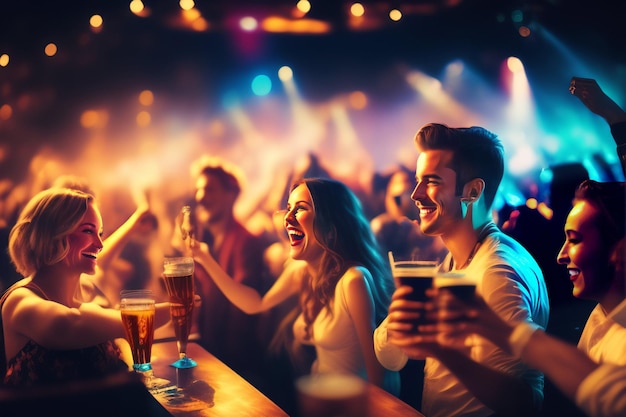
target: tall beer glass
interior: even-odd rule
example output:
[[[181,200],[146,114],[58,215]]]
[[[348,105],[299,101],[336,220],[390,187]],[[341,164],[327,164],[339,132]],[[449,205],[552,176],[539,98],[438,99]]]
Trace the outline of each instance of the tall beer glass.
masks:
[[[186,355],[188,340],[192,324],[192,315],[194,304],[194,280],[193,276],[194,268],[194,262],[192,257],[166,257],[164,260],[164,271],[163,276],[170,303],[170,312],[173,323],[179,351],[179,359],[171,365],[177,368],[189,368],[197,366],[196,362]]]
[[[132,352],[134,371],[143,375],[145,384],[149,388],[155,388],[156,381],[154,377],[151,362],[151,353],[154,335],[155,300],[150,290],[123,290],[120,295],[121,297],[120,308],[121,316],[126,336]]]

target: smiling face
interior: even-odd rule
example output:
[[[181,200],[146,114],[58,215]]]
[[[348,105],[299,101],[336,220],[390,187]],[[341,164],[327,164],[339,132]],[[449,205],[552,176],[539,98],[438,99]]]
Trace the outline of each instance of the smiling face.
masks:
[[[441,235],[455,228],[458,222],[462,220],[462,215],[460,201],[460,196],[456,195],[456,172],[449,167],[453,156],[452,150],[427,150],[420,153],[416,166],[416,178],[417,184],[411,196],[420,211],[420,228],[425,235]]]
[[[74,272],[92,275],[96,273],[97,254],[103,249],[102,238],[102,220],[100,212],[93,203],[90,203],[83,218],[75,229],[67,236],[69,248],[68,254],[63,261],[66,266]]]
[[[289,237],[290,247],[290,255],[293,259],[300,260],[304,260],[310,263],[319,259],[322,255],[323,249],[317,240],[314,233],[314,226],[315,212],[311,195],[305,184],[299,184],[290,194],[287,206],[287,212],[284,219],[284,224]]]
[[[196,182],[196,191],[195,198],[197,203],[206,210],[208,217],[208,221],[213,222],[219,221],[230,216],[236,195],[234,192],[226,189],[219,179],[214,175],[200,175]]]
[[[570,279],[573,284],[573,295],[578,298],[594,300],[598,301],[606,293],[610,278],[607,271],[608,254],[600,232],[594,221],[595,217],[601,213],[587,201],[580,200],[575,203],[567,218],[564,228],[566,239],[557,257],[557,262],[566,266],[569,272]]]

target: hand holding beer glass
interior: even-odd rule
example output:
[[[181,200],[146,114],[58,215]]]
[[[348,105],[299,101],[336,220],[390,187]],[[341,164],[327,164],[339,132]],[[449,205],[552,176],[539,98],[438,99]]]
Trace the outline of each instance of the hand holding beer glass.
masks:
[[[438,261],[430,261],[395,258],[392,252],[388,252],[389,260],[396,287],[389,310],[387,328],[387,338],[394,344],[402,348],[409,357],[416,359],[424,359],[429,353],[429,344],[427,338],[432,335],[420,331],[420,327],[436,322],[436,312],[434,308],[434,302],[429,293],[432,289],[433,280],[439,265]],[[425,341],[416,342],[417,335]]]
[[[405,260],[395,259],[391,250],[388,255],[396,287],[407,286],[411,287],[412,291],[403,295],[402,298],[411,301],[416,301],[422,303],[428,302],[430,298],[427,294],[427,290],[431,288],[433,284],[433,280],[436,274],[438,266],[438,262],[429,260]],[[415,326],[426,323],[427,319],[425,311],[421,311],[419,315],[414,318],[413,325]]]
[[[476,280],[462,273],[456,272],[439,272],[435,277],[433,285],[436,290],[436,301],[438,316],[438,322],[437,329],[438,335],[437,340],[442,345],[459,349],[463,348],[472,341],[466,339],[472,336],[467,333],[468,322],[469,324],[475,316],[473,309],[477,306],[476,291]]]
[[[186,352],[189,336],[193,321],[192,316],[194,305],[194,280],[193,276],[194,268],[194,262],[192,257],[166,257],[164,260],[164,269],[163,276],[170,303],[170,312],[173,323],[179,351],[179,359],[171,365],[177,368],[191,368],[197,366],[196,362],[187,356]]]

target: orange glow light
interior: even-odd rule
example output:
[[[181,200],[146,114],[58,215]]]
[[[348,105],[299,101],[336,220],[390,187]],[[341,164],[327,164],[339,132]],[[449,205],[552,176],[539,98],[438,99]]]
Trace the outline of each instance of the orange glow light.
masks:
[[[528,198],[526,202],[526,206],[531,209],[536,209],[538,206],[538,202],[536,198]]]
[[[357,110],[361,110],[365,108],[367,105],[368,101],[367,97],[363,92],[359,91],[354,91],[356,92],[352,92],[349,96],[349,102],[351,107]]]
[[[356,17],[360,17],[364,15],[365,11],[365,10],[364,6],[360,3],[355,3],[350,7],[350,11],[352,15]]]
[[[393,21],[397,21],[401,20],[402,16],[402,15],[401,11],[397,9],[394,9],[389,12],[389,18]]]
[[[12,112],[13,112],[12,108],[9,104],[5,104],[1,106],[0,107],[0,119],[4,120],[8,120],[12,116]]]
[[[97,111],[93,110],[88,110],[84,112],[83,112],[80,119],[80,124],[85,128],[91,128],[96,126],[99,118],[98,115]]]
[[[140,0],[132,0],[130,3],[129,7],[132,13],[133,12],[135,14],[139,14],[143,11],[144,7],[144,5],[142,1]]]
[[[151,90],[143,90],[139,95],[138,99],[140,104],[144,106],[150,106],[153,104],[154,100],[154,96]]]
[[[50,43],[45,47],[44,51],[47,56],[51,57],[57,54],[57,47],[54,43]]]
[[[149,112],[145,111],[142,111],[137,114],[136,120],[137,126],[142,127],[146,127],[150,125],[151,121],[151,116]]]
[[[195,6],[195,2],[192,0],[180,0],[179,3],[180,8],[184,10],[190,10],[194,8]]]
[[[305,33],[316,34],[329,33],[331,29],[330,24],[319,20],[309,19],[291,20],[280,17],[269,17],[264,19],[261,26],[264,31],[274,33]]]
[[[103,22],[103,18],[99,15],[96,14],[91,17],[89,23],[90,21],[90,25],[94,28],[98,28],[102,26]]]
[[[298,10],[304,14],[308,13],[311,9],[311,3],[307,0],[301,0],[297,3],[296,7]]]

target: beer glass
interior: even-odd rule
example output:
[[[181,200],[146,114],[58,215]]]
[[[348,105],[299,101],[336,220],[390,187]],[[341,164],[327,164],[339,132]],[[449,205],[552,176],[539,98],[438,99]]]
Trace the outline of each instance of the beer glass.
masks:
[[[428,298],[426,294],[426,290],[432,287],[434,277],[437,271],[438,265],[438,261],[424,260],[413,260],[399,259],[395,258],[391,250],[388,254],[393,276],[397,286],[404,285],[410,286],[414,290],[405,298],[415,301],[426,301]]]
[[[412,292],[404,296],[405,299],[412,301],[426,302],[431,300],[426,291],[432,287],[434,278],[438,268],[438,261],[428,260],[399,259],[390,250],[388,253],[390,264],[396,287],[403,286],[411,286]],[[420,308],[411,310],[411,318],[407,318],[401,321],[411,325],[411,331],[413,331],[420,325],[432,322],[432,318],[428,314],[426,310]]]
[[[186,353],[189,335],[192,325],[192,314],[194,306],[194,280],[193,276],[194,268],[194,262],[192,257],[166,257],[164,260],[164,269],[163,276],[166,290],[169,296],[171,317],[173,324],[179,352],[179,358],[171,365],[177,368],[189,368],[197,366],[197,363],[192,359],[188,357]]]
[[[347,374],[329,374],[317,374],[301,376],[296,381],[298,401],[298,408],[300,417],[368,417],[368,394],[366,382],[358,376]]]
[[[462,273],[454,272],[437,272],[434,277],[433,286],[441,291],[448,291],[461,300],[465,302],[471,302],[475,294],[476,286],[476,280]]]
[[[122,322],[125,330],[125,334],[131,349],[133,360],[133,370],[144,376],[144,382],[149,389],[154,389],[158,388],[169,381],[154,377],[151,362],[151,353],[154,335],[155,300],[150,290],[123,290],[120,294],[120,309]]]

